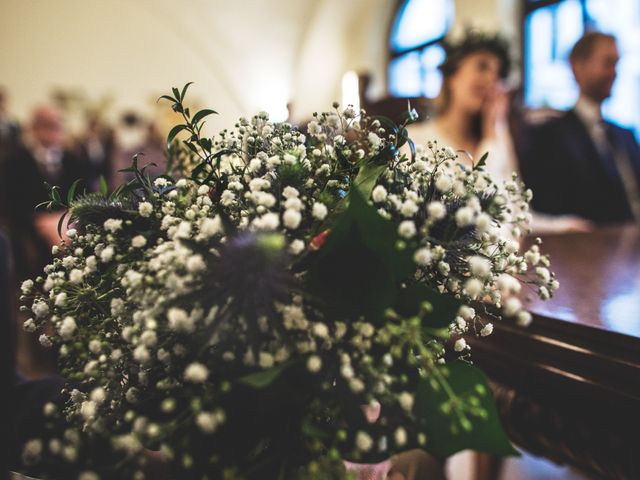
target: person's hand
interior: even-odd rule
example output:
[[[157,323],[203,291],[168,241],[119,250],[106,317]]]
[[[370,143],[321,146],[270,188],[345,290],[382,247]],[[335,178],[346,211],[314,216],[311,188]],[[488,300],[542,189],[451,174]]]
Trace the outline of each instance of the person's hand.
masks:
[[[577,217],[569,217],[563,220],[563,226],[565,232],[578,233],[587,233],[592,232],[596,228],[595,224],[585,219]]]
[[[495,139],[497,127],[500,124],[506,124],[507,113],[508,109],[508,99],[506,91],[501,84],[497,84],[488,94],[486,98],[481,111],[482,119],[482,133],[483,139]]]
[[[60,238],[58,234],[57,228],[60,217],[64,213],[60,212],[40,212],[35,215],[34,222],[37,231],[47,242],[51,246],[56,245],[60,243]],[[62,233],[64,238],[66,235],[66,230],[63,225]]]

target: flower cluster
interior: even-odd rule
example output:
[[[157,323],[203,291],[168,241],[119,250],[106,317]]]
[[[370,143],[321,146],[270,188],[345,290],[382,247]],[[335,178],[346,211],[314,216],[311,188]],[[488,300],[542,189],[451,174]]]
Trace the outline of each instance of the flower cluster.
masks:
[[[517,295],[523,282],[533,285],[544,299],[558,287],[537,243],[521,256],[518,240],[528,229],[530,192],[523,191],[517,179],[497,186],[479,164],[471,169],[457,162],[455,151],[430,144],[409,155],[402,153],[410,114],[400,127],[349,108],[316,115],[304,133],[285,123],[273,123],[262,113],[208,139],[200,134],[206,110],[192,116],[182,103],[186,89],[168,97],[186,121],[170,132],[171,152],[179,149],[176,134],[187,132],[179,158],[190,158],[191,176],[150,179],[134,160],[135,180],[108,196],[90,193],[68,205],[74,225],[40,278],[22,284],[24,308],[32,313],[23,328],[40,334],[40,343],[59,350],[61,371],[69,380],[62,405],[49,405],[46,413],[56,426],[46,444],[34,438],[25,450],[25,462],[42,472],[53,463],[76,464],[85,475],[118,476],[128,467],[136,478],[143,478],[149,451],[158,451],[178,478],[267,478],[320,478],[344,477],[341,459],[365,461],[383,458],[404,449],[418,447],[447,455],[449,436],[483,428],[489,396],[480,376],[469,389],[457,390],[450,385],[462,363],[446,361],[448,341],[470,330],[486,337],[493,329],[486,319],[504,314],[522,324],[531,322]],[[428,419],[444,415],[451,426],[449,434],[434,433]],[[368,405],[382,405],[378,420],[370,423],[361,410]],[[453,354],[466,356],[469,348],[462,337],[453,342]],[[504,454],[510,448],[501,431],[495,434]],[[95,457],[96,444],[108,452]]]

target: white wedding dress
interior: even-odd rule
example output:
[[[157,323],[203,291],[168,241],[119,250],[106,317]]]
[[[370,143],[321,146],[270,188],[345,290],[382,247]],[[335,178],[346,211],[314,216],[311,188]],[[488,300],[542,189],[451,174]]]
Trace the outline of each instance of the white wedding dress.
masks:
[[[478,150],[481,154],[488,153],[485,169],[490,173],[494,182],[500,183],[504,181],[510,180],[513,172],[519,173],[517,159],[507,124],[500,123],[496,127],[496,137],[492,140],[485,140],[480,143]],[[532,233],[539,234],[560,233],[574,229],[576,222],[580,221],[579,217],[568,215],[551,215],[532,211],[532,220],[531,225]],[[416,144],[426,145],[427,141],[437,141],[440,147],[450,147],[456,150],[460,150],[446,133],[439,128],[435,121],[430,120],[423,123],[410,125],[407,129],[410,137]],[[481,158],[469,158],[463,153],[458,152],[460,159],[470,166]]]

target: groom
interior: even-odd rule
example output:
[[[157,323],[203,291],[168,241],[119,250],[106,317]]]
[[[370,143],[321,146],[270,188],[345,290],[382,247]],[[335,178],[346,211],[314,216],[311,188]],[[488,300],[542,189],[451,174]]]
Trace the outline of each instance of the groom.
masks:
[[[609,97],[616,77],[616,67],[620,57],[614,36],[598,32],[591,32],[584,35],[573,48],[570,55],[570,64],[581,94],[574,108],[564,113],[559,117],[531,129],[527,144],[523,148],[521,158],[521,170],[525,183],[533,192],[533,208],[537,211],[553,214],[571,214],[580,216],[598,224],[615,222],[640,221],[640,151],[632,132],[604,119],[601,112],[602,102]]]

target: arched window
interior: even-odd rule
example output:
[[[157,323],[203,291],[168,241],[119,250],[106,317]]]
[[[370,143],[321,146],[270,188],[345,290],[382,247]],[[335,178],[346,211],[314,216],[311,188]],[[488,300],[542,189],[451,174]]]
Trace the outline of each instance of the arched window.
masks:
[[[618,67],[618,75],[611,96],[603,105],[604,115],[616,122],[635,129],[636,133],[640,134],[640,42],[640,2],[636,0],[526,0],[525,6],[524,41],[524,67],[525,103],[532,107],[550,107],[558,109],[571,109],[579,94],[568,63],[568,54],[575,43],[586,30],[596,30],[613,34],[617,37],[621,58]]]
[[[453,21],[454,13],[453,0],[405,0],[398,10],[392,26],[390,40],[391,59],[388,68],[388,79],[389,91],[392,96],[403,97],[414,97],[425,96],[433,99],[439,93],[441,81],[441,75],[438,67],[444,59],[445,54],[441,44]]]

